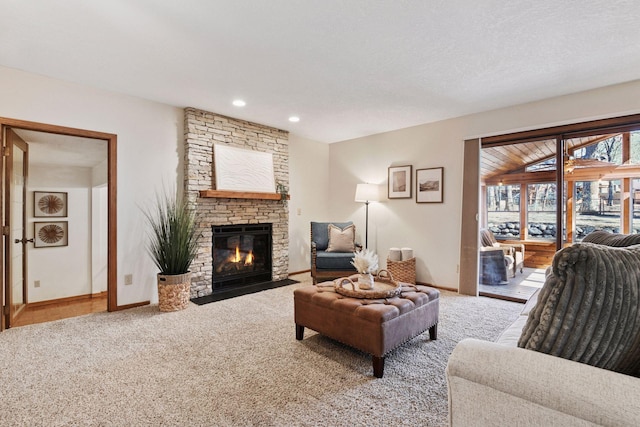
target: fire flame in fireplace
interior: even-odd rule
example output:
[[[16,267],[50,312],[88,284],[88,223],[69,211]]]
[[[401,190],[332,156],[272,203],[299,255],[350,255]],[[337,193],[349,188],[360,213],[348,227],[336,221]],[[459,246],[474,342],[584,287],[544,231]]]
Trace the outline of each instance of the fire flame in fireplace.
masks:
[[[235,251],[235,257],[233,254],[230,258],[229,261],[233,263],[241,263],[243,260],[239,247],[236,246]],[[249,251],[249,252],[244,259],[244,264],[245,266],[252,265],[254,260],[254,256],[252,251]]]

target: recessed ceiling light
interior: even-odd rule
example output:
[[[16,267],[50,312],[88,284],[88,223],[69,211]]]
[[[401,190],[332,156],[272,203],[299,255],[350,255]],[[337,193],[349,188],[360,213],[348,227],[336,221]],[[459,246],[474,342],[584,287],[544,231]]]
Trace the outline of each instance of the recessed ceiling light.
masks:
[[[292,116],[287,119],[291,122],[299,122],[300,120],[300,118],[296,116]]]
[[[240,99],[237,99],[232,102],[234,106],[239,107],[244,107],[246,104],[246,102]]]

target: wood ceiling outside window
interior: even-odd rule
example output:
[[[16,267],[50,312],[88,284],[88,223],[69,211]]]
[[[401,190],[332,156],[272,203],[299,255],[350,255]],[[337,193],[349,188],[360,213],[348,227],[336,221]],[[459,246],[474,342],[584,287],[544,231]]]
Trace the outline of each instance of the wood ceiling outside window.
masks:
[[[557,147],[556,142],[557,138],[562,140],[568,145],[563,149],[569,152],[600,141],[620,133],[640,130],[640,114],[555,127],[482,138],[481,167],[480,176],[481,182],[491,185],[507,181],[516,183],[531,182],[541,182],[540,176],[536,177],[524,175],[526,167],[556,156]],[[633,176],[640,176],[640,165],[618,165],[608,171],[610,179]],[[546,173],[544,180],[549,181],[553,180],[554,172]]]

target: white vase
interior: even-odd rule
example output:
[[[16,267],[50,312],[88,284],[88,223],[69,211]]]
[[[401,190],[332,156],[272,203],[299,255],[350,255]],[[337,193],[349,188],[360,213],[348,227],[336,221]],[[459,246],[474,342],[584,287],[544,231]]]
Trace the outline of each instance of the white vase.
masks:
[[[360,273],[358,277],[358,285],[359,289],[364,290],[368,290],[373,289],[374,285],[374,279],[372,274],[368,273],[363,273],[365,274]]]

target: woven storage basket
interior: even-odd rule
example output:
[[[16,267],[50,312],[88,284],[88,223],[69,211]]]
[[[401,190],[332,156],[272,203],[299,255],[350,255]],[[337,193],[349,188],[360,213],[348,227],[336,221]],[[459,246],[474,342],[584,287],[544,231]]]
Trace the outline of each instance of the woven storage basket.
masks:
[[[157,274],[158,283],[159,310],[163,312],[178,311],[188,307],[190,300],[191,272],[179,275],[165,275]]]
[[[393,261],[387,258],[387,269],[391,274],[395,281],[407,283],[416,285],[416,258],[414,257],[407,260],[399,261]]]

